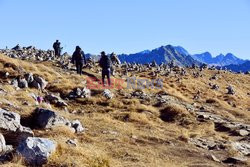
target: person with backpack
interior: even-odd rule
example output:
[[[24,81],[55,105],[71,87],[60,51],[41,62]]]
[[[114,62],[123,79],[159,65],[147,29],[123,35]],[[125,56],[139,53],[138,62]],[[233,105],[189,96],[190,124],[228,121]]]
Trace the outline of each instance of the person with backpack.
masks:
[[[102,83],[104,87],[105,85],[105,78],[107,75],[108,85],[111,86],[111,78],[110,80],[111,67],[112,63],[110,58],[104,51],[102,52],[101,53],[101,58],[99,62],[99,64],[102,69]]]
[[[60,57],[61,53],[61,46],[60,45],[62,44],[58,41],[60,40],[56,40],[56,42],[54,42],[53,46],[55,54],[55,57]]]
[[[71,62],[76,65],[77,73],[77,74],[82,75],[82,72],[83,64],[86,64],[86,58],[84,53],[80,47],[78,46],[76,46],[76,48],[73,54]]]

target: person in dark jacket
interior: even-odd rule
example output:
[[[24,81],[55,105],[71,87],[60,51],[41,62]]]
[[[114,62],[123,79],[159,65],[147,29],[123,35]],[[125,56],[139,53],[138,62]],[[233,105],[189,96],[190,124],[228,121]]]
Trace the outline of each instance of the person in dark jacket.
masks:
[[[101,58],[99,63],[102,69],[102,83],[104,87],[105,83],[105,77],[107,76],[108,81],[108,85],[111,86],[111,83],[110,76],[112,63],[110,57],[107,55],[106,55],[104,51],[102,52],[101,53]]]
[[[86,58],[84,53],[80,47],[78,46],[77,45],[74,54],[73,52],[72,60],[71,62],[76,65],[77,73],[78,74],[82,75],[82,72],[83,64],[86,64]]]
[[[53,46],[55,53],[55,57],[60,57],[61,51],[61,45],[60,47],[61,43],[58,41],[60,40],[56,40],[56,42],[54,42]]]

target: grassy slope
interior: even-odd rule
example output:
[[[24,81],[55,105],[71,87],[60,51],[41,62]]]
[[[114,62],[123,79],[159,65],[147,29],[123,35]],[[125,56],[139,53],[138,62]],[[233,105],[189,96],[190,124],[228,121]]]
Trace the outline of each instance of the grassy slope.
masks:
[[[89,99],[84,100],[70,101],[67,113],[62,109],[52,106],[53,109],[69,119],[79,119],[88,129],[86,133],[78,135],[72,133],[67,129],[63,127],[58,127],[50,131],[34,130],[36,136],[51,138],[59,143],[57,151],[50,160],[48,165],[53,166],[58,166],[61,164],[68,166],[76,165],[77,166],[199,166],[203,165],[212,166],[223,166],[222,164],[212,161],[207,150],[200,149],[187,143],[187,138],[194,136],[204,137],[208,137],[216,139],[230,139],[230,137],[215,131],[213,123],[200,123],[195,120],[193,114],[187,113],[190,122],[187,126],[182,126],[177,123],[167,123],[162,121],[159,117],[159,108],[153,107],[152,104],[143,104],[137,99],[125,99],[122,93],[127,93],[131,91],[124,89],[121,94],[113,90],[117,97],[109,101],[103,98],[98,93]],[[193,102],[192,98],[198,90],[201,90],[201,99],[195,103],[198,107],[205,105],[211,108],[211,112],[239,121],[250,122],[250,115],[246,113],[250,109],[249,98],[246,94],[250,89],[250,76],[230,74],[230,73],[221,74],[221,78],[217,81],[210,81],[219,85],[220,89],[218,92],[211,90],[208,85],[209,79],[217,71],[206,71],[203,78],[196,79],[190,76],[184,77],[178,84],[175,77],[164,78],[164,90],[173,96],[180,100],[191,104]],[[9,58],[1,55],[0,58],[0,68],[4,71],[8,71],[12,77],[20,75],[24,71],[30,72],[43,76],[49,83],[48,90],[54,92],[67,93],[76,87],[84,87],[84,76],[80,77],[71,72],[67,72],[62,70],[51,63],[46,62],[37,64]],[[4,96],[0,95],[0,107],[5,107],[24,116],[28,116],[36,107],[35,102],[28,94],[32,92],[43,95],[43,93],[33,89],[20,90],[16,91],[2,79],[1,88],[9,92]],[[234,96],[225,95],[228,82],[235,87],[237,94]],[[70,147],[64,143],[69,139],[74,139],[75,137],[78,141],[78,147]],[[213,98],[216,102],[212,104],[205,104],[205,100]],[[235,108],[228,104],[227,101],[232,101],[237,107]],[[4,68],[5,63],[9,63],[14,67]],[[5,100],[12,102],[15,106],[7,105]],[[137,74],[142,77],[147,77],[147,73]],[[30,106],[23,105],[24,100],[29,102]],[[157,90],[146,90],[149,92],[157,92]],[[128,120],[124,121],[124,116],[128,116]],[[21,164],[17,159],[13,162]],[[89,70],[85,72],[96,74]],[[73,114],[72,111],[77,111],[77,114]],[[44,105],[40,107],[48,107]]]

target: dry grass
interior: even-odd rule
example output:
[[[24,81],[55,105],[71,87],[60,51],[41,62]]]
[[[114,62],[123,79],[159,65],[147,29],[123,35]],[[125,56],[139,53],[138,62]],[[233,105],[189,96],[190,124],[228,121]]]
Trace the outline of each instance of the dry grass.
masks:
[[[88,130],[83,134],[74,134],[68,129],[64,127],[56,127],[51,130],[46,131],[34,130],[35,136],[45,137],[55,140],[58,144],[58,148],[55,154],[51,158],[46,166],[70,166],[103,167],[115,166],[138,167],[153,166],[157,167],[170,166],[223,166],[207,157],[208,151],[199,149],[194,146],[187,143],[187,138],[206,137],[212,137],[218,139],[230,140],[232,137],[216,132],[212,122],[201,123],[196,121],[194,116],[183,105],[177,104],[168,104],[160,108],[154,107],[154,103],[150,101],[146,104],[142,103],[139,99],[126,99],[122,93],[129,93],[132,91],[123,89],[121,95],[117,90],[112,90],[117,96],[111,100],[107,100],[101,96],[101,91],[93,91],[93,96],[89,99],[80,99],[69,101],[68,113],[63,110],[52,105],[51,109],[70,120],[79,119]],[[162,91],[167,93],[182,103],[195,103],[199,107],[204,106],[209,107],[209,111],[229,118],[246,122],[250,122],[250,116],[246,112],[250,107],[249,98],[246,94],[250,89],[250,76],[226,73],[221,74],[221,78],[216,81],[210,81],[220,86],[219,91],[211,90],[208,84],[209,78],[217,72],[212,70],[203,72],[203,78],[194,78],[190,75],[182,78],[178,84],[175,77],[161,77],[164,81],[164,87]],[[0,56],[0,68],[10,73],[13,78],[25,72],[31,72],[45,78],[49,83],[47,89],[52,92],[59,93],[63,96],[76,87],[82,87],[86,86],[84,83],[86,76],[79,76],[71,71],[65,71],[47,62],[38,64],[9,58],[4,56]],[[43,95],[45,94],[34,89],[19,90],[17,91],[5,81],[0,86],[0,87],[8,92],[5,96],[0,94],[0,106],[7,108],[24,116],[29,116],[37,106],[34,99],[29,95],[32,93]],[[236,88],[236,95],[232,96],[226,95],[226,88],[229,83]],[[77,139],[78,143],[77,147],[68,146],[65,142],[69,139]],[[193,98],[199,89],[201,92],[200,99],[194,102]],[[22,166],[20,160],[17,159],[5,166],[12,166],[16,163],[21,164],[15,166]],[[159,93],[159,90],[145,90],[146,93]],[[95,75],[99,78],[101,74],[96,74],[89,70],[85,70],[85,72]],[[40,107],[47,108],[51,107],[43,103]],[[23,105],[24,100],[31,104],[28,106]],[[236,107],[231,106],[228,102],[235,103]],[[14,106],[7,104],[7,101],[11,102]],[[192,74],[192,70],[188,70],[188,73]],[[146,73],[141,76],[147,77]],[[125,82],[123,87],[126,87]]]

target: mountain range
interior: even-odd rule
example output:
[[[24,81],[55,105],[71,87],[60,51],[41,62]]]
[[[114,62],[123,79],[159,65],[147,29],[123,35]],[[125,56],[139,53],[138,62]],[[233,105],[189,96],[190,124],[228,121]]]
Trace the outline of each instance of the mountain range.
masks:
[[[190,55],[188,53],[184,48],[177,46],[177,47],[170,45],[166,45],[168,46],[162,46],[151,51],[150,50],[146,50],[138,53],[132,54],[126,55],[128,54],[123,54],[119,55],[121,62],[133,63],[133,62],[142,64],[151,63],[154,61],[158,64],[164,63],[168,63],[172,61],[174,61],[176,65],[185,66],[190,66],[193,64],[201,64],[200,62],[196,60]]]
[[[134,63],[138,63],[142,64],[151,63],[154,61],[158,64],[164,63],[168,63],[172,61],[174,61],[176,65],[185,66],[190,66],[193,64],[199,65],[204,63],[210,65],[212,65],[225,68],[230,69],[236,72],[242,71],[243,72],[250,71],[250,61],[244,60],[237,57],[231,53],[227,53],[226,55],[221,54],[215,57],[213,57],[211,53],[207,52],[203,52],[205,53],[191,55],[187,50],[180,46],[176,46],[169,45],[165,46],[162,46],[158,48],[151,50],[144,50],[144,51],[133,54],[122,54],[117,56],[120,58],[121,62]]]
[[[215,57],[212,57],[211,53],[207,52],[200,54],[196,54],[192,56],[194,59],[203,63],[209,64],[210,65],[221,66],[225,66],[233,64],[237,65],[238,64],[242,64],[246,61],[245,60],[238,58],[234,55],[231,53],[229,53],[225,55],[221,54]]]

